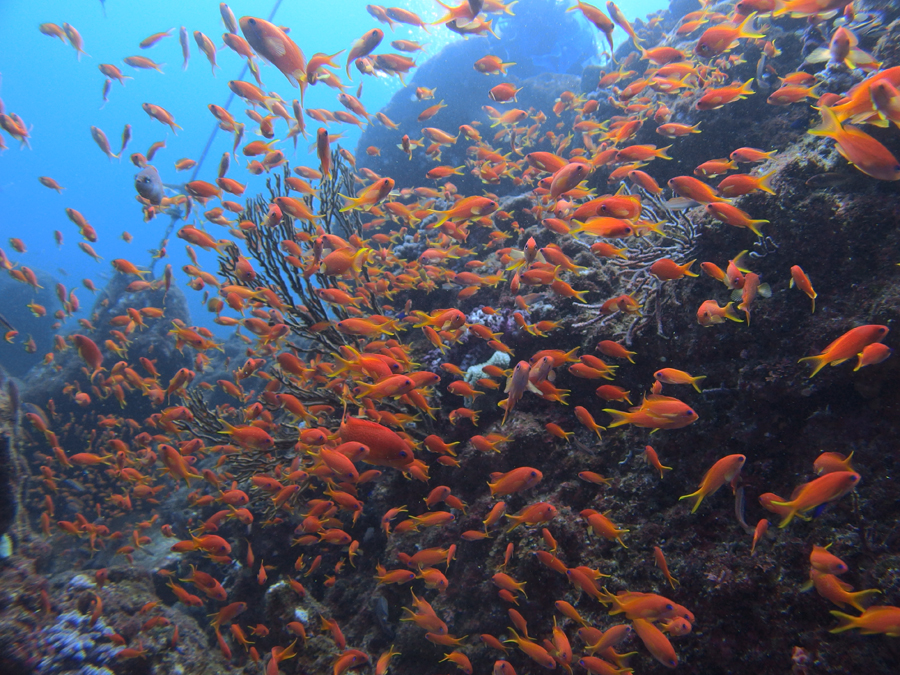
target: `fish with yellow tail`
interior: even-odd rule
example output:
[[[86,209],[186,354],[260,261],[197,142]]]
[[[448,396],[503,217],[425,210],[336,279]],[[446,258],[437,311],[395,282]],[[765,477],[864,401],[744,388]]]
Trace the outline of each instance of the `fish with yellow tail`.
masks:
[[[608,428],[612,428],[628,424],[656,430],[663,429],[676,429],[685,427],[699,419],[697,413],[686,404],[676,398],[653,394],[645,397],[641,405],[632,408],[627,412],[610,409],[603,409],[614,418]]]
[[[733,454],[720,459],[706,472],[698,489],[694,492],[680,497],[679,500],[688,499],[696,499],[691,512],[695,513],[705,497],[713,494],[726,483],[734,485],[746,460],[746,456],[739,454]]]
[[[850,471],[837,471],[822,476],[796,488],[790,501],[773,501],[772,506],[783,507],[786,511],[778,528],[785,528],[795,516],[804,514],[828,502],[836,501],[854,489],[859,483],[861,477],[858,473]]]
[[[900,180],[900,162],[884,145],[868,134],[853,126],[843,127],[833,109],[823,105],[818,109],[822,116],[821,126],[809,130],[808,134],[829,137],[835,141],[837,150],[848,162],[867,175],[879,180],[890,181]]]
[[[803,357],[799,361],[810,361],[815,366],[809,377],[813,377],[823,368],[827,365],[835,366],[858,355],[869,345],[882,342],[889,331],[888,327],[883,325],[864,325],[852,329],[831,343],[818,356]]]

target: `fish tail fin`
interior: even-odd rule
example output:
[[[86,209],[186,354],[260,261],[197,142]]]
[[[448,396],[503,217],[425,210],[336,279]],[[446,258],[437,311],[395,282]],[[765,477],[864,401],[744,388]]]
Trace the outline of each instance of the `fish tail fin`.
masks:
[[[829,630],[830,633],[840,633],[858,627],[858,618],[835,610],[831,610],[830,613],[840,621],[839,625]]]
[[[747,226],[757,237],[762,238],[763,236],[761,232],[758,227],[760,225],[769,223],[770,221],[763,219],[758,219],[754,220],[748,220]]]
[[[435,229],[439,227],[445,223],[449,218],[449,213],[439,211],[429,210],[429,213],[434,214],[440,214],[440,218],[434,223],[429,226],[429,229]]]
[[[765,174],[759,178],[759,183],[758,185],[759,189],[770,194],[776,194],[771,184],[771,178],[777,173],[777,169],[769,172],[770,173]]]
[[[413,327],[417,328],[431,325],[431,317],[427,314],[419,310],[415,310],[411,313],[420,323],[414,323]]]
[[[691,513],[695,513],[698,508],[702,502],[705,496],[705,495],[700,488],[696,492],[686,495],[680,497],[678,501],[691,498],[696,498],[696,501],[691,509]]]
[[[672,145],[659,149],[655,151],[655,156],[659,158],[664,159],[671,160],[672,158],[666,152]]]
[[[575,299],[580,302],[587,304],[587,302],[582,296],[588,293],[589,291],[588,290],[576,291],[573,289]]]
[[[620,411],[613,409],[605,409],[602,411],[610,414],[613,418],[613,422],[606,426],[609,428],[613,428],[631,423],[631,413]]]
[[[697,376],[693,378],[691,383],[696,390],[697,390],[699,394],[701,391],[699,387],[698,382],[703,379],[706,379],[707,376]]]
[[[665,232],[661,229],[663,225],[667,224],[666,221],[658,221],[655,223],[647,223],[645,226],[647,232],[653,232],[657,234],[665,236]]]
[[[339,193],[338,196],[346,200],[344,206],[340,210],[341,213],[359,208],[361,202],[361,198],[355,198],[344,195]]]
[[[881,593],[881,591],[877,589],[869,589],[848,594],[847,598],[847,602],[860,612],[865,612],[865,607],[860,604],[863,601]]]
[[[375,389],[376,385],[368,383],[362,382],[357,383],[357,387],[360,391],[357,395],[358,398],[365,398],[369,396],[372,392]]]
[[[515,529],[522,523],[523,519],[522,517],[514,515],[505,514],[506,518],[510,519],[512,525],[505,531],[508,533]]]
[[[363,267],[368,261],[369,255],[374,251],[370,248],[362,248],[354,255],[353,260],[352,268],[357,274],[361,272]]]
[[[615,596],[613,596],[605,587],[601,590],[598,590],[597,596],[595,596],[598,601],[605,605],[614,604],[615,600]]]
[[[235,431],[235,427],[231,425],[227,422],[223,420],[220,420],[225,429],[218,432],[218,433],[223,434],[230,434]]]
[[[824,105],[818,108],[822,117],[822,121],[821,125],[809,130],[808,133],[812,135],[825,136],[834,138],[843,131],[841,124],[833,110],[829,107]]]
[[[810,379],[816,375],[828,363],[828,359],[826,355],[821,354],[816,356],[804,357],[797,362],[810,361],[814,367],[813,371],[809,376]]]
[[[751,12],[741,23],[738,28],[738,33],[737,38],[746,38],[761,39],[765,37],[765,35],[753,32],[752,23],[756,15],[756,12]],[[745,29],[749,24],[750,29],[745,31]]]
[[[790,506],[790,509],[779,524],[779,529],[783,529],[792,521],[794,517],[798,515],[798,511],[794,508],[790,502],[778,502],[780,503],[773,502],[773,505],[780,506]]]
[[[745,95],[749,95],[754,93],[751,87],[753,82],[755,78],[749,78],[745,83],[741,85],[740,89],[740,93]]]
[[[733,302],[729,302],[724,308],[723,315],[728,319],[737,322],[743,322],[741,318],[736,314],[733,308]]]

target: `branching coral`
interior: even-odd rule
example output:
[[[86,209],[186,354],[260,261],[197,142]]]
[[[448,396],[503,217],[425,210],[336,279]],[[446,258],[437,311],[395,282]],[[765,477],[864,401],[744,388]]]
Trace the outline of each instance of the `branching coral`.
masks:
[[[624,338],[626,345],[630,346],[635,335],[654,322],[659,337],[665,337],[662,319],[664,305],[678,302],[666,283],[651,275],[649,266],[662,258],[669,258],[678,263],[686,262],[694,251],[699,231],[685,211],[641,189],[643,212],[661,233],[654,231],[645,236],[628,238],[626,258],[612,257],[605,264],[612,268],[620,280],[623,293],[636,301],[631,307],[623,309],[620,304],[608,302],[584,305],[580,308],[600,312],[597,316],[573,324],[573,328],[585,328],[592,325],[613,327],[613,338]]]
[[[357,241],[362,233],[362,220],[358,211],[341,212],[342,193],[353,194],[353,174],[341,156],[336,154],[331,176],[323,180],[316,197],[310,195],[299,201],[291,197],[285,181],[291,172],[286,164],[284,177],[276,175],[266,181],[269,198],[259,195],[247,202],[242,225],[242,236],[249,256],[255,264],[250,272],[241,265],[243,258],[237,246],[229,245],[219,259],[221,275],[231,283],[253,291],[266,288],[275,295],[264,302],[278,312],[278,320],[289,326],[293,335],[304,339],[303,351],[333,351],[347,342],[332,325],[323,325],[336,317],[340,320],[349,316],[344,307],[324,304],[316,290],[338,288],[336,277],[320,266],[323,250],[335,246],[334,241],[323,241],[322,235],[333,235]],[[280,214],[273,215],[270,205],[284,199],[301,202],[310,216],[291,215],[289,207],[280,209]],[[366,273],[362,270],[361,279],[366,280]]]

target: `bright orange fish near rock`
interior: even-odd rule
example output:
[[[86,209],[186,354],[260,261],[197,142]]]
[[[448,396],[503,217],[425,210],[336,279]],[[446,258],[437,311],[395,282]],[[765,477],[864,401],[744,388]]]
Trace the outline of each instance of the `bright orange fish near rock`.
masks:
[[[831,343],[817,356],[803,357],[800,361],[809,361],[815,366],[809,377],[813,377],[823,368],[827,365],[837,365],[861,353],[868,345],[881,342],[886,336],[889,331],[888,327],[883,325],[864,325],[852,329]]]
[[[355,442],[360,443],[368,447],[370,451],[361,461],[377,466],[386,466],[401,469],[408,467],[414,460],[413,452],[400,436],[387,427],[372,421],[349,417],[345,417],[340,426],[339,432],[341,439],[345,442]]]
[[[852,126],[843,126],[833,110],[826,105],[819,108],[823,120],[820,126],[810,130],[809,134],[831,138],[835,141],[838,152],[849,162],[865,174],[877,179],[887,181],[900,181],[900,162],[884,145],[868,134]]]
[[[705,497],[714,493],[727,482],[734,484],[746,460],[744,455],[736,454],[727,456],[717,461],[705,474],[697,491],[679,498],[680,499],[696,499],[691,511],[693,514],[699,507]]]
[[[789,501],[773,501],[771,505],[786,509],[786,514],[779,525],[779,529],[786,527],[796,515],[801,515],[827,502],[836,501],[857,487],[861,478],[859,474],[851,471],[838,471],[826,474],[810,482],[798,487]]]

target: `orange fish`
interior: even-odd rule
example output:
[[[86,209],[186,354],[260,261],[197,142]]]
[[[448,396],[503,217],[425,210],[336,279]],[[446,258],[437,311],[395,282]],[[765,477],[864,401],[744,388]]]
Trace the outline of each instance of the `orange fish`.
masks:
[[[306,60],[301,50],[287,34],[277,26],[260,18],[245,16],[239,20],[240,27],[245,39],[261,57],[275,65],[285,76],[292,85],[301,89],[301,104],[306,86]]]
[[[733,309],[733,302],[730,302],[725,306],[721,308],[715,300],[707,300],[702,303],[697,313],[698,323],[703,326],[708,327],[712,325],[722,324],[727,320],[738,322],[743,322]]]
[[[822,116],[822,125],[807,132],[813,135],[829,137],[835,141],[838,152],[849,162],[865,174],[880,180],[891,181],[900,180],[900,161],[881,143],[869,135],[853,126],[843,127],[832,109],[823,105],[819,110]]]
[[[811,361],[815,367],[809,377],[813,377],[823,368],[827,365],[837,365],[861,353],[868,345],[881,342],[886,336],[889,331],[888,327],[883,325],[864,325],[852,329],[827,346],[819,355],[801,358],[800,361]]]
[[[854,489],[860,481],[860,474],[850,471],[838,471],[826,474],[808,483],[801,485],[795,490],[794,495],[790,501],[773,501],[771,505],[786,509],[786,512],[778,528],[784,528],[797,515],[801,515],[827,502],[835,501]]]
[[[726,22],[709,28],[702,34],[694,48],[694,52],[698,57],[711,58],[730,50],[738,39],[745,38],[763,39],[764,35],[745,30],[752,21],[755,15],[751,13],[737,26]]]
[[[870,606],[858,618],[835,610],[829,612],[841,621],[838,626],[830,630],[831,633],[838,633],[848,630],[858,628],[862,634],[884,634],[894,637],[900,636],[900,607],[890,606]]]
[[[654,429],[676,429],[685,427],[697,420],[700,416],[688,406],[676,398],[652,394],[644,398],[641,406],[632,407],[628,413],[611,409],[603,409],[613,417],[613,422],[608,426],[612,428],[627,424]]]
[[[546,502],[538,502],[522,509],[518,514],[514,515],[505,514],[506,516],[513,524],[507,529],[508,533],[522,524],[532,525],[547,522],[557,516],[557,510],[553,505]]]
[[[850,592],[852,587],[839,579],[833,574],[811,569],[810,574],[811,583],[820,595],[842,608],[848,604],[852,606],[859,612],[864,612],[861,602],[881,592],[880,590],[872,589],[855,592]]]
[[[770,182],[771,178],[777,173],[777,169],[760,176],[755,176],[748,174],[734,174],[723,179],[717,186],[718,193],[727,198],[731,198],[745,195],[760,190],[774,195],[775,193]]]
[[[541,480],[543,476],[541,472],[530,467],[520,467],[504,474],[496,473],[492,474],[493,483],[488,483],[490,490],[492,496],[512,494],[523,491],[537,485]]]
[[[473,67],[477,71],[488,75],[498,73],[506,74],[506,68],[517,64],[510,62],[504,63],[498,56],[488,55],[476,61]]]
[[[690,513],[695,512],[705,497],[714,493],[727,482],[735,483],[746,460],[744,455],[737,454],[727,456],[717,461],[705,474],[697,491],[679,498],[679,500],[691,498],[697,499]]]
[[[815,307],[815,302],[817,294],[807,276],[800,266],[796,265],[791,267],[791,279],[790,286],[792,289],[795,285],[811,299],[812,303],[812,310],[814,313]]]
[[[751,88],[754,78],[750,78],[748,81],[741,85],[734,85],[718,88],[708,89],[698,100],[696,104],[696,109],[705,111],[718,109],[729,103],[746,98],[746,97],[755,93]]]
[[[691,176],[679,176],[671,179],[668,182],[669,187],[680,196],[702,203],[721,202],[727,201],[722,198],[717,196],[713,188]]]
[[[621,539],[621,534],[629,532],[629,530],[617,528],[606,516],[592,509],[585,509],[580,512],[581,516],[587,520],[589,530],[595,535],[601,536],[605,538],[618,541],[624,548],[628,548]]]
[[[788,0],[780,4],[782,5],[773,11],[773,16],[780,16],[784,14],[790,14],[793,18],[812,16],[834,12],[842,9],[853,0]]]
[[[381,29],[375,28],[368,31],[355,41],[352,44],[348,54],[345,70],[349,80],[352,80],[349,69],[350,63],[368,55],[378,47],[382,40],[384,35]]]
[[[641,618],[635,618],[633,621],[633,627],[638,636],[656,660],[663,664],[665,667],[674,668],[678,665],[678,658],[671,644],[661,630],[648,620]]]
[[[697,277],[698,275],[690,271],[690,268],[696,260],[687,261],[689,262],[679,265],[669,258],[663,258],[653,263],[649,268],[649,272],[661,280],[675,280],[683,278],[684,276]]]
[[[491,88],[488,95],[491,100],[502,103],[510,101],[516,101],[516,95],[521,89],[510,83],[502,83]]]

